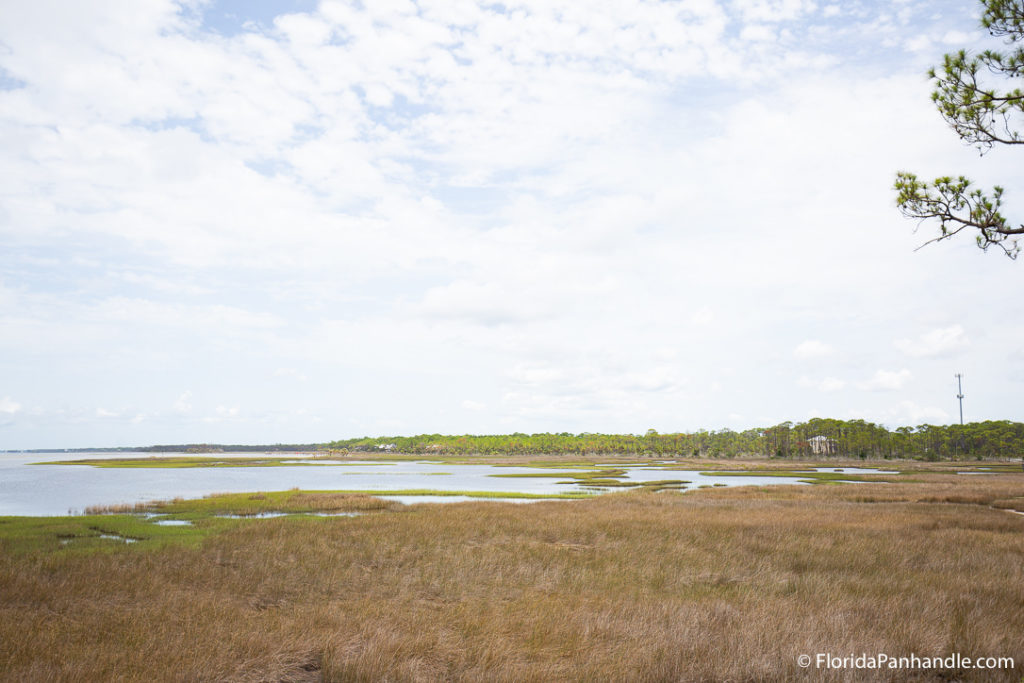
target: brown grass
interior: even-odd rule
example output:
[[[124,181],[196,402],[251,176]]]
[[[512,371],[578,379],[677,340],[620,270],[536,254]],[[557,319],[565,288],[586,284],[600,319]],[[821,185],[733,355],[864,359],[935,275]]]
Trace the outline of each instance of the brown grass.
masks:
[[[124,503],[87,506],[84,511],[84,515],[115,514],[136,514],[149,512],[153,510],[155,504],[151,502],[139,502],[137,503]],[[184,499],[176,499],[180,501]]]
[[[948,476],[935,477],[934,483],[716,489],[687,493],[625,493],[584,501],[516,505],[484,502],[424,506],[356,518],[270,519],[242,524],[205,540],[199,549],[122,550],[90,555],[56,552],[0,557],[0,676],[7,680],[435,681],[668,680],[1020,680],[1024,658],[1024,517],[997,508],[1024,502],[1024,475]],[[1016,671],[878,672],[800,669],[796,657],[820,652],[1015,657]]]

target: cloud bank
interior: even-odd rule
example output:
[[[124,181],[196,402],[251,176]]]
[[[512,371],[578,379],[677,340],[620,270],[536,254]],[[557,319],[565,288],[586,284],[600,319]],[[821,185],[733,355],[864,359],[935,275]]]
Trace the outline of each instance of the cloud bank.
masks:
[[[388,432],[633,431],[752,426],[821,414],[902,422],[952,411],[951,375],[964,371],[976,417],[1007,418],[1022,375],[1002,371],[1024,342],[1019,303],[979,299],[978,292],[1014,291],[1020,268],[962,242],[912,251],[924,239],[895,212],[890,184],[899,167],[937,174],[962,171],[1011,186],[1020,164],[997,151],[982,161],[960,146],[931,107],[924,71],[952,46],[979,34],[961,2],[818,4],[804,0],[580,3],[322,2],[277,15],[216,2],[110,1],[99,3],[26,2],[0,8],[0,313],[4,424],[0,448],[195,441],[310,441]]]

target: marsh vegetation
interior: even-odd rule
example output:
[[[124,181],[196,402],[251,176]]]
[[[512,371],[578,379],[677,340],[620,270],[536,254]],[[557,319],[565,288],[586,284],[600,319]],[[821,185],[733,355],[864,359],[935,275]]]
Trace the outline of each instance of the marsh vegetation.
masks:
[[[298,491],[209,497],[77,517],[0,519],[0,676],[8,680],[290,680],[858,680],[863,672],[799,669],[797,655],[815,652],[1009,656],[1024,662],[1024,518],[1024,492],[1024,474],[973,476],[921,469],[912,483],[714,488],[688,492],[636,490],[577,501],[514,505],[484,502],[406,507],[362,495]],[[894,680],[1020,680],[1018,671],[884,672]],[[268,511],[290,513],[270,519],[224,518],[223,513],[252,514]],[[309,512],[364,512],[357,517],[317,517]],[[190,525],[158,526],[153,519],[188,520]],[[137,539],[130,544],[100,534]]]

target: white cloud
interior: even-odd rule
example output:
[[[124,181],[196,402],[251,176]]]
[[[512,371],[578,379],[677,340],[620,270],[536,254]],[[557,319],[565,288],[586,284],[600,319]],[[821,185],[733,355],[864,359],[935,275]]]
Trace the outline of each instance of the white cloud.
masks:
[[[777,37],[776,31],[771,27],[763,25],[748,25],[743,28],[740,36],[741,40],[754,42],[759,41],[775,41]]]
[[[899,371],[890,371],[880,370],[876,371],[870,380],[858,383],[858,387],[867,391],[897,391],[903,389],[906,384],[912,377],[912,373],[907,369],[903,369]]]
[[[816,0],[734,0],[734,4],[739,10],[743,17],[749,20],[773,22],[790,21],[816,9]]]
[[[63,4],[41,0],[0,14],[0,67],[26,87],[0,90],[0,232],[0,366],[7,391],[55,416],[57,396],[79,407],[75,420],[95,419],[97,403],[137,417],[140,442],[156,441],[162,424],[208,425],[238,441],[326,424],[361,432],[387,424],[462,431],[500,425],[580,430],[716,427],[730,414],[760,415],[770,399],[787,420],[813,407],[835,415],[847,410],[843,380],[889,366],[892,347],[879,348],[911,319],[933,326],[970,318],[979,356],[1004,357],[1009,323],[1023,318],[1015,303],[999,313],[978,310],[975,287],[1008,292],[1020,276],[965,244],[945,243],[914,254],[921,240],[892,208],[891,174],[905,165],[942,175],[953,169],[1011,177],[1018,169],[995,152],[981,163],[958,146],[929,102],[924,62],[903,49],[904,21],[938,45],[971,11],[949,3],[940,11],[920,6],[826,5],[796,0],[582,3],[523,0],[510,12],[488,3],[319,3],[315,10],[246,23],[229,36],[187,19],[174,1]],[[906,369],[921,377],[923,361],[966,345],[925,335],[896,342],[907,354]],[[801,376],[812,359],[818,367],[803,388],[776,398],[778,378]],[[928,394],[906,382],[907,398],[927,406]],[[968,285],[955,286],[945,275],[955,261]],[[1011,391],[1002,385],[990,392],[996,411]]]
[[[308,379],[307,375],[295,368],[289,367],[283,367],[281,368],[277,368],[274,372],[274,376],[292,378],[305,383]]]
[[[615,413],[618,419],[638,419],[646,413],[649,417],[651,407],[681,394],[687,382],[673,366],[626,363],[611,350],[592,351],[579,358],[566,357],[555,363],[538,360],[512,368],[509,372],[509,390],[502,395],[502,406],[509,416],[541,418],[562,415],[577,420],[590,420],[597,416]]]
[[[975,35],[969,34],[962,31],[955,30],[946,32],[941,39],[942,42],[948,45],[964,45],[970,43],[975,39]]]
[[[707,326],[713,324],[716,318],[714,312],[709,307],[705,306],[700,308],[691,315],[690,318],[691,323],[696,326]]]
[[[905,47],[908,51],[919,53],[924,53],[931,50],[933,44],[931,39],[925,35],[918,35],[906,40]]]
[[[835,351],[834,348],[827,344],[818,340],[805,340],[796,347],[793,352],[794,357],[802,359],[824,358],[833,355]]]
[[[157,301],[122,297],[115,297],[102,301],[88,312],[89,316],[101,322],[111,323],[115,322],[194,329],[254,328],[263,329],[279,326],[283,322],[273,315],[241,309],[237,307],[221,305],[203,305],[169,304]]]
[[[230,420],[237,420],[240,416],[240,409],[236,406],[230,406],[218,405],[212,413],[202,417],[201,421],[205,423],[218,423]]]
[[[970,341],[961,325],[957,324],[948,327],[934,329],[921,335],[916,341],[906,338],[897,340],[893,343],[897,348],[909,356],[919,358],[927,358],[948,357],[954,355],[970,346]]]
[[[889,413],[898,424],[916,425],[925,423],[938,424],[946,424],[950,418],[950,414],[940,408],[932,406],[923,406],[911,401],[901,401],[899,405]]]
[[[547,292],[548,296],[538,287],[527,282],[522,283],[522,288],[504,287],[503,283],[493,282],[482,283],[478,282],[459,281],[429,290],[425,295],[420,309],[426,317],[436,319],[459,319],[486,325],[526,321],[550,315],[551,293]]]
[[[184,391],[175,401],[172,405],[172,410],[176,413],[184,415],[192,412],[193,406],[191,402],[192,398],[192,391]]]
[[[825,393],[830,393],[840,391],[846,387],[846,381],[833,377],[826,377],[820,380],[812,380],[803,375],[798,382],[799,385],[806,388],[813,388]]]
[[[9,415],[13,415],[21,411],[22,407],[21,404],[15,401],[6,395],[0,401],[0,413],[4,413]]]
[[[846,382],[843,380],[831,377],[827,377],[822,380],[820,386],[822,391],[827,392],[839,391],[846,386]]]
[[[869,409],[856,409],[848,411],[847,418],[852,419],[863,419],[892,427],[897,426],[916,426],[922,424],[948,424],[951,416],[944,410],[938,407],[910,400],[904,400],[890,407],[875,406]]]

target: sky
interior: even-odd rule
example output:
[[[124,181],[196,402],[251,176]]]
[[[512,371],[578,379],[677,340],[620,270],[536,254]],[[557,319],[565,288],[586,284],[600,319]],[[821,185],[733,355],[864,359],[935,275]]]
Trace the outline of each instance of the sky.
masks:
[[[196,443],[307,443],[370,435],[736,430],[819,417],[868,420],[891,426],[958,422],[956,373],[963,373],[964,420],[1021,419],[1024,402],[1024,264],[977,248],[970,237],[917,248],[936,233],[899,215],[892,186],[899,169],[926,176],[966,174],[983,186],[1004,185],[1008,215],[1024,215],[1024,167],[1012,147],[980,155],[949,130],[930,102],[927,70],[949,51],[999,45],[978,27],[978,4],[963,0],[604,0],[412,1],[38,0],[0,3],[0,449]]]

